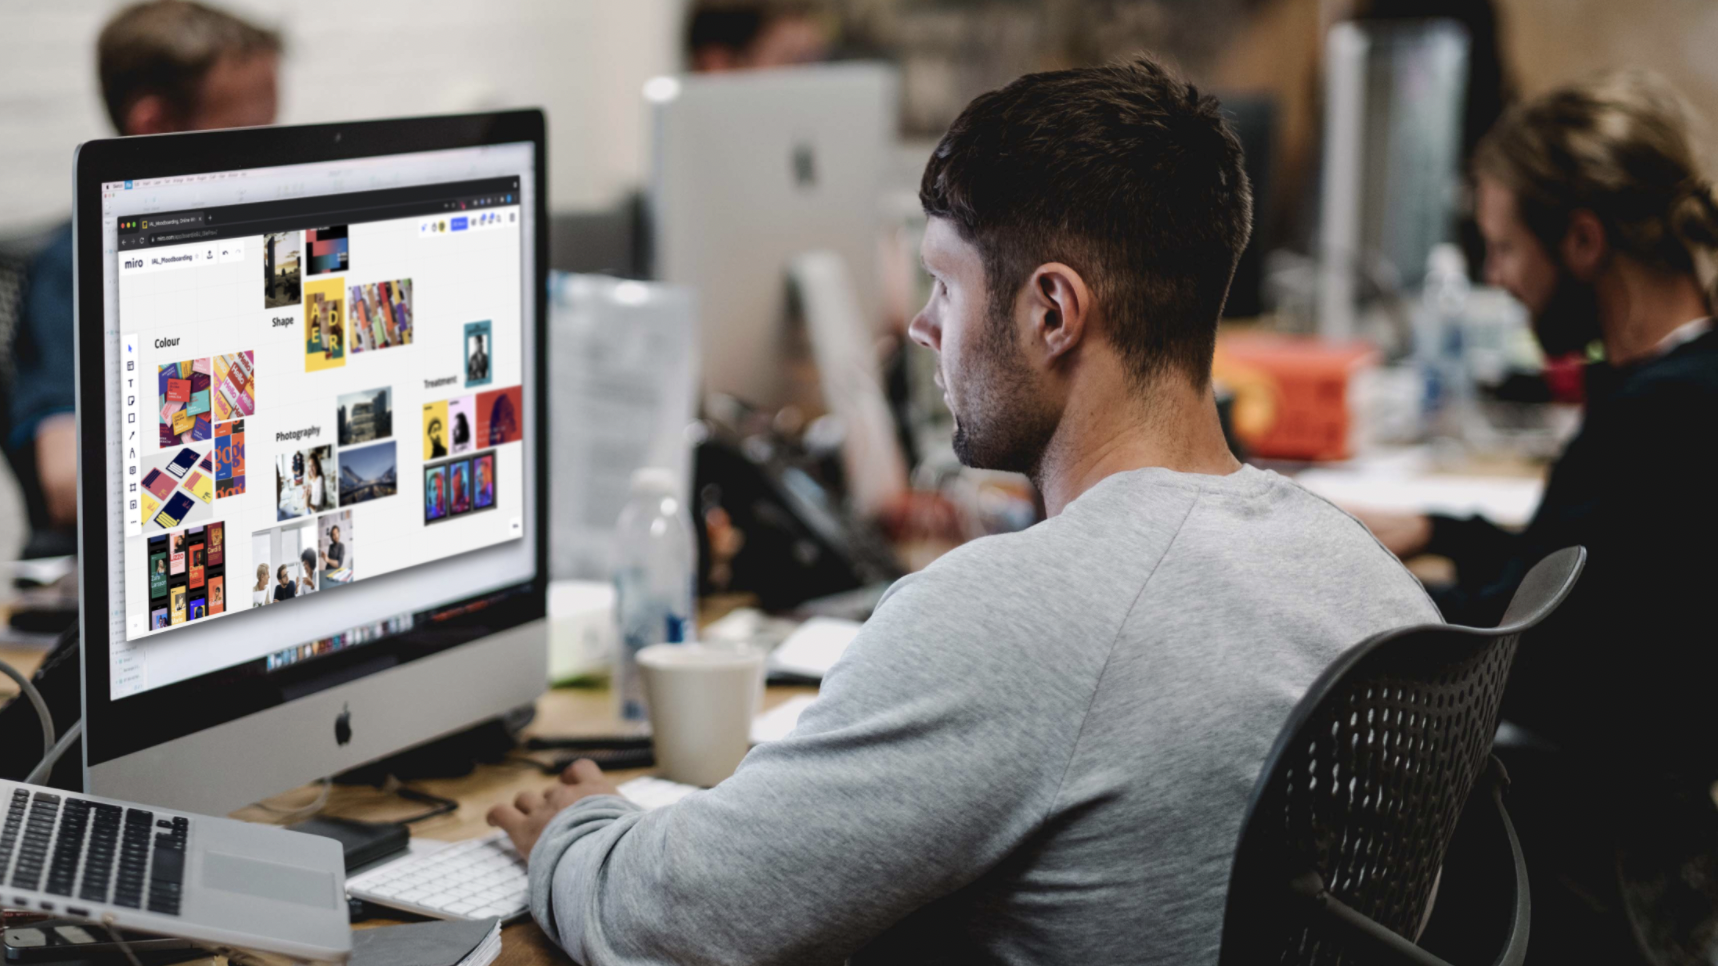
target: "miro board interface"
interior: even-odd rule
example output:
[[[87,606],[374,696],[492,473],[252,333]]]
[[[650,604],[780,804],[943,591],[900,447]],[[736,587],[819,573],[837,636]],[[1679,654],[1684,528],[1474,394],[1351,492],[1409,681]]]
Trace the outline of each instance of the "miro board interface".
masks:
[[[261,674],[407,629],[431,607],[462,601],[530,572],[525,445],[529,345],[531,149],[526,144],[104,185],[104,242],[111,252],[105,299],[108,324],[110,491],[121,514],[110,522],[113,604],[110,667],[113,699],[238,666]]]

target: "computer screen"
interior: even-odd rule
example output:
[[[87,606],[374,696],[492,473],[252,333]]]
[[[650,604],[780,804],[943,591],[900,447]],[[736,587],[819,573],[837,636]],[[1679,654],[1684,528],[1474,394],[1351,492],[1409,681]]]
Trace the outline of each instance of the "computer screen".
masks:
[[[523,439],[532,405],[530,324],[534,147],[527,143],[104,182],[102,186],[107,389],[107,488],[116,513],[108,515],[108,690],[113,703],[189,681],[212,685],[285,671],[389,638],[535,576],[533,471]]]

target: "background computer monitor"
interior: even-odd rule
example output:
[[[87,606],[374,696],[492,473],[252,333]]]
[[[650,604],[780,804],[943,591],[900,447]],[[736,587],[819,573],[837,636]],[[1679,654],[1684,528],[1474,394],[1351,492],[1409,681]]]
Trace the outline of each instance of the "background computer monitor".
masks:
[[[695,289],[699,307],[705,391],[726,393],[767,408],[789,401],[783,361],[790,347],[786,325],[790,262],[808,251],[832,251],[846,262],[864,321],[875,327],[881,312],[876,278],[881,183],[898,130],[899,72],[888,64],[852,63],[756,71],[737,74],[654,79],[644,89],[654,117],[648,204],[654,277]]]
[[[545,380],[544,120],[537,110],[494,114],[165,136],[85,143],[75,159],[85,786],[92,793],[217,814],[462,728],[533,700],[546,685]]]

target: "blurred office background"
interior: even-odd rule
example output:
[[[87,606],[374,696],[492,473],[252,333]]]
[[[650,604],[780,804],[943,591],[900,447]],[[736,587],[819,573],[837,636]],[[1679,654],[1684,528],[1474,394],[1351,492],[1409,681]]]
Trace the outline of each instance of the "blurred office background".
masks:
[[[558,269],[647,278],[651,271],[639,207],[650,167],[649,113],[641,92],[648,79],[700,67],[686,47],[689,21],[697,10],[766,10],[794,19],[802,59],[889,61],[899,70],[899,142],[880,173],[880,224],[902,229],[883,239],[882,280],[856,280],[884,293],[878,323],[880,365],[905,385],[904,423],[938,404],[911,394],[929,373],[899,337],[920,296],[912,266],[913,194],[922,160],[944,127],[973,96],[1029,71],[1110,61],[1141,49],[1157,53],[1230,104],[1259,190],[1254,245],[1229,306],[1242,327],[1318,333],[1331,313],[1320,304],[1321,184],[1329,143],[1333,27],[1345,22],[1418,24],[1435,17],[1456,25],[1463,47],[1443,91],[1457,102],[1411,148],[1451,153],[1445,197],[1431,207],[1432,233],[1462,249],[1471,272],[1479,256],[1457,174],[1462,156],[1508,102],[1608,68],[1648,66],[1666,76],[1708,118],[1718,112],[1718,6],[1702,0],[1230,0],[834,0],[729,4],[671,0],[514,0],[485,4],[438,0],[364,2],[232,0],[224,5],[284,33],[280,121],[287,124],[542,105],[550,118],[551,263]],[[0,5],[0,251],[27,251],[32,240],[69,217],[71,153],[80,141],[111,135],[96,84],[94,39],[118,1]],[[964,536],[1032,522],[1031,498],[1017,486],[953,479],[950,454],[936,452],[935,431],[918,440],[902,429],[913,491],[964,493],[967,502],[899,498],[878,514],[911,568]],[[1346,332],[1380,342],[1384,369],[1413,355],[1407,314],[1421,300],[1427,253],[1411,244],[1397,261],[1358,255]],[[1407,80],[1361,71],[1361,85],[1392,87],[1361,112],[1363,123],[1413,129],[1429,100]],[[1386,442],[1426,442],[1427,426],[1391,424],[1390,403],[1418,390],[1385,383],[1370,431]],[[0,473],[0,559],[12,560],[25,532],[13,478]],[[814,396],[769,426],[782,435],[803,436],[819,414]],[[1549,439],[1568,429],[1569,419],[1505,417]],[[1391,195],[1362,202],[1375,220],[1419,199]],[[1496,434],[1519,453],[1549,455],[1554,442]],[[1287,465],[1306,465],[1333,453],[1269,452]],[[1494,383],[1533,362],[1512,357],[1491,367]],[[1381,167],[1400,155],[1363,146],[1355,158]],[[1531,387],[1515,396],[1537,404],[1553,397]],[[1431,182],[1379,182],[1394,192]],[[914,528],[927,538],[921,551],[910,550]],[[1707,126],[1702,142],[1718,149],[1718,136]],[[887,369],[890,339],[901,359]],[[1245,385],[1237,395],[1246,423]]]

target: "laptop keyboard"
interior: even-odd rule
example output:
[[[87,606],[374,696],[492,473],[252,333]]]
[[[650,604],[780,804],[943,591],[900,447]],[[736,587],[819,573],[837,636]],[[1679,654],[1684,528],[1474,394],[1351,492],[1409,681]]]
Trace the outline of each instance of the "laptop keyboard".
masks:
[[[0,886],[131,908],[146,908],[151,913],[179,916],[190,819],[164,816],[158,820],[153,812],[21,788],[13,790],[0,831]]]

